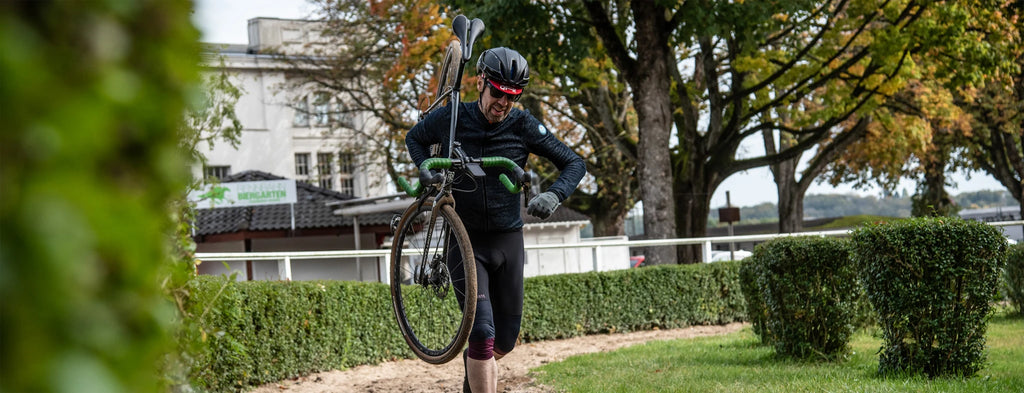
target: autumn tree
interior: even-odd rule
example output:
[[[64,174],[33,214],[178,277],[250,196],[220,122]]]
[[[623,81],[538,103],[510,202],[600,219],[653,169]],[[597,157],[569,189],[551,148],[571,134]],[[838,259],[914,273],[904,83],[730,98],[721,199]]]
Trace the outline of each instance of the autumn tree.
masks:
[[[985,83],[976,89],[958,89],[958,105],[971,115],[971,132],[966,135],[964,146],[964,154],[973,166],[991,175],[1004,186],[1017,201],[1024,213],[1024,26],[1024,1],[1005,1],[1000,8],[984,16],[989,23],[984,25],[985,39],[993,43],[994,49],[990,53],[1000,67],[986,76]],[[963,69],[954,68],[957,72]]]
[[[517,31],[532,28],[555,40],[522,41],[548,48],[547,57],[573,61],[570,55],[583,48],[601,48],[615,66],[614,73],[626,82],[633,101],[638,125],[637,160],[646,234],[651,238],[692,237],[704,235],[711,194],[726,177],[740,171],[782,162],[837,136],[844,121],[879,104],[881,92],[891,92],[900,85],[911,45],[907,32],[931,2],[883,2],[879,1],[787,2],[615,2],[591,0],[580,2],[559,1],[540,4],[514,4],[508,13],[532,20],[505,19],[501,30]],[[741,142],[748,137],[761,137],[766,131],[774,134],[768,137],[777,141],[781,132],[799,136],[794,144],[781,144],[775,153],[746,158],[736,157]],[[699,250],[685,247],[677,257],[671,249],[663,247],[647,255],[653,263],[691,262],[699,260]],[[806,111],[801,101],[820,102],[818,110]],[[531,10],[543,6],[547,13]]]
[[[914,196],[915,215],[948,215],[956,212],[946,188],[949,184],[945,174],[959,170],[982,170],[993,175],[1013,194],[1019,195],[1022,163],[1020,152],[1020,94],[1018,88],[1021,59],[1021,44],[1019,22],[1020,7],[1005,2],[986,2],[984,7],[950,3],[932,9],[926,18],[930,21],[919,35],[924,48],[913,56],[916,67],[913,77],[899,93],[889,96],[884,105],[874,112],[876,120],[871,123],[869,137],[855,144],[841,158],[830,165],[829,183],[852,182],[855,186],[876,185],[892,190],[901,178],[919,179],[917,192]]]

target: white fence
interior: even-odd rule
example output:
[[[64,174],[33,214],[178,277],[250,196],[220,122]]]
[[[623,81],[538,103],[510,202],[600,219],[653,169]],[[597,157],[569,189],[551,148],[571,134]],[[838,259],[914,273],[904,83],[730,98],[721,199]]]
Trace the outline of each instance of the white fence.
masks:
[[[796,236],[844,236],[850,234],[849,229],[828,231],[730,236],[675,239],[639,240],[634,241],[624,240],[590,241],[573,244],[526,245],[525,250],[560,249],[589,249],[592,256],[592,271],[598,271],[600,266],[605,266],[602,259],[606,254],[605,249],[626,247],[630,248],[683,245],[702,245],[704,262],[711,262],[712,244],[722,244],[770,240],[774,238]],[[241,261],[276,260],[278,264],[278,277],[283,280],[292,280],[291,262],[295,260],[309,260],[335,258],[355,258],[357,266],[357,271],[361,271],[362,258],[370,258],[376,263],[380,282],[388,283],[389,271],[392,262],[389,248],[369,250],[322,251],[286,252],[212,253],[197,253],[196,257],[204,262],[221,261]],[[993,222],[987,224],[1002,227],[1020,225],[1024,226],[1024,220]]]

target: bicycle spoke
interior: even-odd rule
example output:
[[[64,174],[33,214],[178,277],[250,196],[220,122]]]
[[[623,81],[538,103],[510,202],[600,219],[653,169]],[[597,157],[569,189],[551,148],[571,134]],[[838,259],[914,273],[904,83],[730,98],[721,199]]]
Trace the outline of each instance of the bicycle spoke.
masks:
[[[443,363],[454,357],[464,343],[468,333],[472,315],[467,315],[465,298],[471,300],[470,314],[475,311],[475,269],[465,266],[466,254],[471,255],[466,233],[461,224],[452,225],[451,220],[458,220],[450,207],[436,217],[431,217],[433,212],[428,204],[413,212],[407,212],[395,236],[394,263],[392,293],[395,311],[404,335],[414,352],[423,359],[432,363]]]

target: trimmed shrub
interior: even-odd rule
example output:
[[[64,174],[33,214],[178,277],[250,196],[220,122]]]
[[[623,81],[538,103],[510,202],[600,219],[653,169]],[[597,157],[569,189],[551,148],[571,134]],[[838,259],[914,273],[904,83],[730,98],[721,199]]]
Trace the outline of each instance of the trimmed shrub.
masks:
[[[305,282],[271,282],[265,281],[235,282],[223,277],[201,276],[192,282],[186,309],[201,328],[200,334],[205,345],[193,355],[190,377],[195,387],[211,391],[231,391],[307,373],[344,368],[362,364],[374,364],[386,360],[412,357],[394,321],[388,287],[380,284],[341,281]]]
[[[757,246],[753,255],[746,260],[748,274],[752,275],[756,292],[751,288],[746,297],[762,308],[764,322],[761,328],[762,341],[771,344],[778,355],[796,358],[820,358],[824,360],[834,360],[845,354],[853,331],[861,292],[856,280],[856,272],[849,258],[849,242],[842,239],[817,237],[787,237],[772,240]]]
[[[1009,248],[1007,253],[1006,264],[1004,271],[1004,281],[1006,296],[1018,315],[1024,315],[1024,243],[1019,243]]]
[[[383,284],[339,281],[267,282],[236,282],[224,277],[202,276],[191,282],[185,306],[203,345],[190,359],[190,376],[195,387],[207,391],[236,391],[251,386],[309,373],[414,356],[403,341],[391,309],[389,288]],[[535,277],[526,280],[522,340],[531,341],[578,336],[588,334],[726,323],[743,320],[745,313],[743,300],[738,289],[738,263],[723,262],[714,264],[659,266],[618,271]]]
[[[164,392],[161,367],[173,346],[168,333],[176,310],[160,288],[170,261],[166,240],[173,227],[167,205],[182,192],[188,179],[187,162],[178,151],[178,132],[191,87],[198,82],[199,34],[190,21],[191,1],[80,1],[26,2],[0,1],[0,120],[0,263],[0,392]]]
[[[997,289],[1000,268],[1005,257],[1006,242],[998,229],[980,222],[945,217],[941,218],[922,218],[859,228],[853,232],[854,260],[860,270],[860,276],[876,314],[883,338],[879,362],[879,373],[886,374],[897,372],[922,373],[930,377],[949,375],[971,376],[983,366],[986,323],[992,309],[990,302]]]
[[[727,323],[745,320],[745,306],[739,286],[739,262],[722,262],[711,264],[679,265],[661,265],[627,270],[533,277],[526,280],[521,340],[526,341],[549,340],[598,333],[619,332]]]
[[[755,247],[753,254],[749,257],[741,261],[740,276],[740,286],[746,302],[748,319],[752,325],[752,330],[759,338],[762,344],[770,344],[770,338],[766,326],[767,316],[768,312],[757,284],[758,277],[763,274],[759,271],[763,264],[759,262],[764,260],[766,252],[763,248]]]

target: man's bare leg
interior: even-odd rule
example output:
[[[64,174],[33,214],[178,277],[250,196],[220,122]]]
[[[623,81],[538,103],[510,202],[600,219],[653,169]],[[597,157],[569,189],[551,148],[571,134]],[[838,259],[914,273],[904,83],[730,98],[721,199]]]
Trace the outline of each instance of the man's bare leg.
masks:
[[[495,393],[497,388],[497,369],[494,357],[486,360],[467,359],[467,372],[472,392],[477,393]]]

